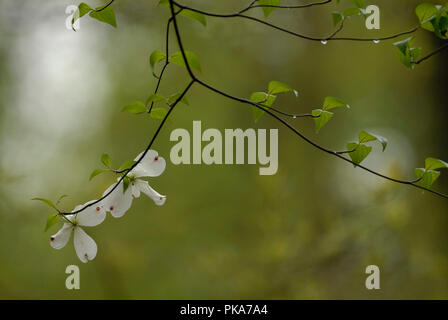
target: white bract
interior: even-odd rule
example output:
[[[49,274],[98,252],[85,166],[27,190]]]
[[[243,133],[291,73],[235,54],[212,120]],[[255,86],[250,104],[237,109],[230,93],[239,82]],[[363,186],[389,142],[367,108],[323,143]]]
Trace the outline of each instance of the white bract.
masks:
[[[153,150],[149,150],[141,161],[129,172],[127,176],[129,183],[128,188],[124,192],[124,183],[122,180],[119,184],[103,201],[105,210],[110,212],[116,218],[122,217],[131,206],[132,204],[133,198],[138,198],[142,192],[155,202],[155,204],[160,206],[164,204],[166,200],[166,196],[160,194],[150,187],[147,181],[140,179],[146,177],[156,177],[162,174],[166,167],[166,163],[164,158],[158,156],[157,152]],[[104,193],[103,196],[109,193],[115,186],[113,183]],[[143,152],[134,159],[138,161],[143,154]]]
[[[66,218],[68,220],[58,232],[50,238],[50,245],[56,249],[64,248],[70,239],[72,232],[74,233],[74,245],[77,255],[82,262],[86,263],[96,257],[97,251],[97,246],[95,242],[80,226],[91,227],[96,226],[102,223],[106,216],[106,212],[104,208],[101,204],[96,204],[77,214],[71,215],[67,215]],[[77,206],[72,212],[76,211],[91,203],[92,201],[83,205]]]
[[[95,258],[97,253],[97,246],[95,242],[80,226],[91,227],[96,226],[102,223],[106,216],[106,212],[110,212],[115,218],[122,217],[132,204],[133,198],[138,198],[142,192],[152,199],[156,204],[160,206],[164,204],[167,197],[160,194],[150,187],[147,181],[140,179],[146,177],[155,177],[161,175],[165,169],[166,163],[162,157],[159,157],[157,151],[149,150],[141,161],[142,153],[134,160],[140,161],[128,174],[125,178],[129,186],[124,191],[124,181],[120,182],[116,188],[114,183],[104,193],[105,199],[87,208],[79,213],[65,216],[67,222],[63,226],[56,234],[51,237],[50,242],[51,246],[56,249],[60,249],[64,247],[70,239],[72,233],[74,233],[74,244],[75,250],[80,260],[85,263]],[[80,210],[93,202],[93,200],[83,205],[77,206],[72,212]],[[113,188],[113,192],[109,193]]]

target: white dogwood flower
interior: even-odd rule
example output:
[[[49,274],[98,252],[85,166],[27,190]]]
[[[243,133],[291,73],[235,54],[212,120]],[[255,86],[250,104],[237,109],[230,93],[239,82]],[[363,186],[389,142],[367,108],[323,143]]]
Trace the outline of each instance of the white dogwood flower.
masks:
[[[68,220],[58,232],[50,238],[50,245],[56,249],[64,248],[70,239],[72,232],[74,233],[74,245],[77,255],[82,262],[86,263],[96,257],[97,251],[97,246],[95,242],[80,226],[91,227],[96,226],[102,223],[106,216],[106,212],[104,208],[101,204],[96,204],[77,214],[71,215],[67,215],[66,218]],[[91,203],[91,201],[83,205],[76,206],[72,213]]]
[[[132,204],[133,198],[138,198],[142,192],[153,200],[155,204],[160,206],[164,204],[166,200],[166,196],[160,194],[150,187],[147,181],[140,179],[146,177],[156,177],[162,174],[166,167],[166,163],[164,158],[158,156],[157,152],[153,150],[149,150],[143,159],[129,172],[127,176],[129,184],[125,192],[124,189],[124,183],[122,180],[119,184],[103,201],[105,210],[110,212],[116,218],[122,217],[131,206]],[[114,188],[115,184],[111,186],[104,192],[103,196],[107,194]],[[135,158],[135,162],[140,158],[143,153]]]

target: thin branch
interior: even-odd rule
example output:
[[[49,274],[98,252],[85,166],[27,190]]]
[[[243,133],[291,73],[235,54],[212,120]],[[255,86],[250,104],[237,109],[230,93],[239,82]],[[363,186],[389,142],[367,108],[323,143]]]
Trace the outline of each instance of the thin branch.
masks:
[[[307,137],[286,121],[269,110],[247,99],[236,97],[216,88],[197,78],[192,71],[188,61],[186,58],[184,49],[181,38],[176,19],[174,15],[174,1],[170,0],[170,6],[173,17],[173,22],[176,33],[177,42],[184,58],[185,64],[189,74],[193,82],[196,82],[202,86],[220,95],[235,101],[253,106],[262,110],[280,122],[307,143],[324,152],[337,157],[359,168],[384,179],[400,184],[409,185],[428,192],[435,194],[444,198],[448,199],[448,195],[443,194],[441,193],[416,184],[415,180],[410,181],[397,179],[382,174],[362,165],[358,164],[336,152],[319,145]]]
[[[316,38],[303,35],[290,31],[253,17],[242,15],[241,13],[248,10],[262,5],[254,5],[256,1],[253,0],[249,6],[238,13],[227,15],[214,14],[184,6],[179,4],[173,0],[169,0],[171,15],[167,25],[166,45],[167,59],[159,78],[155,91],[157,93],[160,83],[168,62],[168,45],[170,24],[173,23],[178,44],[191,80],[185,89],[172,105],[163,119],[145,150],[137,161],[128,169],[121,171],[124,173],[111,190],[100,198],[77,210],[72,212],[61,212],[60,214],[65,216],[77,214],[107,198],[119,185],[129,173],[140,163],[152,146],[154,142],[174,108],[183,98],[195,82],[208,89],[222,96],[235,101],[253,106],[262,110],[280,122],[303,140],[314,147],[322,151],[354,165],[359,168],[384,179],[400,184],[409,185],[434,194],[447,199],[448,195],[426,188],[417,184],[422,178],[410,181],[396,179],[382,174],[359,164],[354,163],[353,161],[341,155],[355,150],[338,152],[326,148],[316,143],[304,135],[294,127],[283,119],[274,113],[277,113],[291,117],[316,117],[311,114],[296,115],[287,113],[271,107],[266,107],[246,99],[233,96],[210,85],[195,76],[187,59],[177,23],[176,16],[181,10],[186,9],[210,16],[225,18],[226,17],[240,17],[255,21],[264,24],[273,28],[301,38],[317,41],[339,40],[358,41],[389,40],[407,34],[415,32],[419,26],[407,31],[381,38],[337,38],[333,36],[343,29],[343,23],[328,38]],[[447,48],[448,44],[445,45],[415,63],[418,64],[436,54]],[[301,8],[332,2],[331,1],[316,2],[301,6],[295,6],[296,8],[303,7]],[[102,11],[115,1],[111,0],[110,2],[98,11]],[[179,11],[175,12],[174,4],[181,8]],[[282,8],[289,8],[285,6],[276,6]]]
[[[415,62],[414,63],[418,65],[419,64],[424,61],[441,52],[448,48],[448,42],[446,43],[434,51],[422,58]]]
[[[280,110],[276,108],[267,106],[260,103],[254,103],[256,104],[262,108],[264,109],[265,108],[272,110],[274,112],[294,119],[299,118],[304,118],[308,117],[313,118],[319,118],[320,116],[321,115],[315,116],[309,113],[302,114],[298,114],[288,113]]]
[[[172,2],[178,7],[213,17],[222,18],[242,18],[260,23],[275,29],[294,36],[300,38],[312,41],[319,41],[319,42],[332,40],[333,41],[369,41],[388,40],[397,38],[403,35],[410,34],[415,32],[421,27],[419,25],[407,31],[402,32],[383,37],[369,38],[345,37],[315,37],[302,34],[292,31],[268,22],[251,16],[244,15],[239,12],[231,14],[220,14],[212,13],[194,8],[181,4],[175,1]],[[336,30],[337,34],[340,30]]]
[[[157,129],[150,142],[143,153],[141,155],[139,159],[131,166],[127,172],[122,175],[122,176],[114,186],[111,190],[100,198],[79,209],[75,211],[63,213],[61,214],[65,215],[73,215],[79,213],[83,211],[87,208],[93,206],[97,204],[109,196],[119,185],[129,173],[133,169],[139,164],[146,155],[152,146],[155,140],[160,132],[166,121],[176,106],[190,89],[195,82],[195,80],[191,80],[190,82],[181,94],[176,100],[173,104],[172,108],[170,108]]]
[[[287,122],[278,116],[268,110],[264,109],[264,111],[272,117],[279,121],[289,129],[301,138],[306,142],[318,149],[324,152],[335,156],[357,167],[375,175],[384,179],[400,184],[411,185],[415,187],[432,193],[448,199],[448,195],[443,194],[438,192],[421,186],[416,184],[414,184],[420,180],[412,180],[412,181],[396,179],[382,174],[366,167],[362,165],[356,163],[349,159],[344,157],[336,152],[321,146],[305,136],[295,128]],[[199,84],[212,91],[230,99],[236,101],[254,106],[260,108],[257,104],[249,100],[233,96],[218,89],[206,83],[199,79],[195,79]]]
[[[314,2],[302,5],[292,5],[288,6],[280,5],[267,5],[261,4],[255,5],[253,4],[257,1],[256,0],[254,0],[250,6],[240,11],[239,12],[239,13],[243,13],[251,9],[256,8],[267,8],[288,9],[297,9],[308,8],[314,6],[322,5],[327,4],[333,1],[334,0],[327,0],[318,2]]]
[[[169,58],[168,60],[169,54],[169,36],[170,26],[172,22],[172,17],[170,17],[167,24],[166,35],[166,42],[165,46],[166,50],[165,56],[166,55],[165,63],[158,78],[157,84],[155,89],[153,94],[157,94],[163,77],[165,71],[169,63]],[[149,109],[148,112],[150,114],[152,110],[154,105],[154,101],[152,101]]]
[[[94,11],[99,12],[103,11],[104,10],[108,7],[113,4],[115,0],[112,0],[104,6],[98,9],[94,9]]]

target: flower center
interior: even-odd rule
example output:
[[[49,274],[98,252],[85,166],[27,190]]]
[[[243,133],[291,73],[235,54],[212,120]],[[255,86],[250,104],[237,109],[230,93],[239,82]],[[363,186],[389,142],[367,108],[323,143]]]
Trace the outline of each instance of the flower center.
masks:
[[[96,211],[98,212],[102,209],[100,207],[96,207]]]
[[[158,157],[157,155],[154,159],[154,161],[158,161]]]
[[[114,206],[110,206],[110,211],[113,211],[114,210]]]

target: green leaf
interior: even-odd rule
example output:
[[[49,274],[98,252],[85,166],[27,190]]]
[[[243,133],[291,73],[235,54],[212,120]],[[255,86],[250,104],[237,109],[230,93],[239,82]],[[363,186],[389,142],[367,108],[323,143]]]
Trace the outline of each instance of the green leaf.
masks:
[[[422,27],[423,28],[429,31],[434,32],[435,30],[430,20],[436,18],[439,12],[439,11],[435,5],[430,3],[422,3],[416,7],[415,12],[419,20]]]
[[[45,229],[44,231],[46,232],[48,230],[53,226],[59,221],[59,214],[52,214],[47,217],[47,219]]]
[[[101,162],[107,167],[110,168],[111,164],[111,159],[109,155],[107,154],[103,154],[101,158]]]
[[[137,161],[125,161],[120,167],[117,171],[123,171],[131,168],[136,162]]]
[[[397,49],[404,54],[406,54],[408,49],[412,43],[412,42],[414,38],[413,36],[410,37],[405,39],[394,43],[393,45],[396,46]]]
[[[101,11],[90,11],[89,16],[101,22],[107,23],[108,24],[114,27],[118,27],[117,26],[116,20],[113,8],[109,6]],[[98,10],[100,8],[98,8],[94,10]]]
[[[185,51],[185,54],[188,62],[191,67],[201,72],[201,66],[199,60],[195,54],[189,51]],[[176,53],[170,56],[169,58],[169,62],[173,63],[180,66],[186,67],[186,65],[181,52],[176,52]]]
[[[344,15],[340,12],[333,12],[332,14],[333,22],[334,26],[336,26],[341,22],[344,20]]]
[[[349,155],[355,165],[355,167],[361,163],[370,153],[372,149],[372,147],[370,146],[366,146],[366,145],[354,142],[352,142],[347,144],[347,150],[355,150],[351,152],[350,151]]]
[[[111,170],[105,169],[98,169],[94,170],[91,174],[89,178],[89,182],[90,181],[95,177],[100,174],[105,172],[109,172]]]
[[[145,104],[141,103],[143,102],[136,101],[138,102],[133,102],[123,107],[122,112],[128,112],[134,114],[139,114],[147,112]]]
[[[151,117],[155,119],[162,120],[165,118],[168,111],[164,108],[154,108],[151,110],[150,117]]]
[[[426,188],[430,188],[440,175],[440,172],[432,170],[428,170],[421,168],[416,168],[414,171],[418,179],[422,178],[419,182],[420,185]]]
[[[130,182],[130,178],[126,176],[123,180],[123,192],[124,194],[127,190],[129,186]]]
[[[365,4],[365,0],[349,0],[359,8],[364,8]]]
[[[272,95],[278,94],[280,93],[293,92],[297,98],[298,96],[298,92],[289,86],[281,82],[277,81],[270,81],[268,87],[268,93]]]
[[[357,15],[361,13],[361,10],[358,8],[348,8],[344,11],[343,15],[346,17],[349,17],[355,15]]]
[[[165,59],[166,59],[166,54],[159,50],[156,50],[152,52],[150,56],[150,64],[152,69],[154,69],[155,65],[159,62]]]
[[[73,15],[72,24],[74,24],[77,20],[85,15],[92,10],[93,10],[90,6],[85,3],[80,3],[78,6],[78,11]]]
[[[359,143],[363,143],[373,141],[378,141],[382,146],[382,151],[384,152],[388,144],[388,140],[385,138],[381,136],[375,134],[369,133],[365,131],[361,131],[359,134]]]
[[[267,18],[271,13],[277,9],[276,7],[269,7],[270,6],[278,6],[281,4],[281,0],[259,0],[257,1],[259,5],[264,5],[269,6],[267,7],[262,7],[262,9],[264,13],[264,17]]]
[[[425,161],[425,169],[428,170],[434,170],[444,168],[448,168],[448,163],[439,159],[433,158],[427,158]]]
[[[262,105],[260,106],[270,107],[272,106],[276,99],[276,95],[268,94],[264,92],[256,92],[251,95],[250,100],[255,103]],[[258,108],[254,106],[252,106],[253,114],[256,123],[259,119],[265,112],[263,109]]]
[[[312,110],[312,115],[315,117],[314,120],[316,128],[316,133],[319,133],[321,129],[334,115],[332,112],[327,111],[320,109],[314,109],[316,110]]]
[[[168,97],[168,101],[167,101],[169,105],[172,105],[181,95],[181,93],[176,93],[174,94],[173,94]],[[185,94],[180,101],[181,102],[187,105],[190,105],[189,102],[185,96]]]
[[[203,26],[207,26],[206,16],[204,14],[194,11],[188,9],[184,9],[178,14],[181,16],[187,17],[191,19],[195,20],[202,24]]]
[[[396,52],[399,59],[402,64],[411,69],[415,68],[414,67],[414,62],[417,60],[421,50],[420,48],[411,48],[411,45],[414,39],[414,37],[412,36],[408,38],[401,41],[395,42],[394,45],[396,48]]]
[[[86,14],[92,10],[93,10],[88,4],[84,3],[80,3],[78,7],[79,12],[79,16],[80,18],[84,16]]]
[[[61,200],[69,196],[65,194],[63,195],[61,195],[57,201],[56,204],[57,206],[61,201]]]
[[[339,99],[334,97],[326,97],[323,104],[323,110],[327,110],[326,111],[336,108],[343,107],[350,108],[350,106]]]
[[[159,94],[151,94],[148,98],[146,102],[147,106],[150,103],[154,102],[154,103],[167,100],[167,98]]]
[[[41,201],[43,202],[54,209],[59,212],[59,211],[55,204],[50,200],[43,198],[32,198],[34,199],[30,199],[33,200]]]

